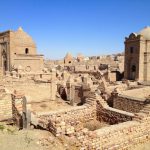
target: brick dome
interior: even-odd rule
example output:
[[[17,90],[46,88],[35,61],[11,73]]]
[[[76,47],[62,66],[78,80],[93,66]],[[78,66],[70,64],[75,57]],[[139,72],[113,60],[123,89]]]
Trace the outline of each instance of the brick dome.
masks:
[[[150,27],[148,26],[142,29],[142,30],[138,32],[138,34],[143,36],[146,40],[150,40]]]
[[[72,53],[67,53],[65,57],[65,59],[72,59],[73,58],[71,54]]]
[[[18,45],[18,44],[23,46],[24,44],[24,46],[28,45],[26,46],[36,47],[36,45],[31,36],[30,36],[25,32],[23,30],[20,26],[17,31],[14,32],[14,36],[15,34],[14,38],[14,42]]]

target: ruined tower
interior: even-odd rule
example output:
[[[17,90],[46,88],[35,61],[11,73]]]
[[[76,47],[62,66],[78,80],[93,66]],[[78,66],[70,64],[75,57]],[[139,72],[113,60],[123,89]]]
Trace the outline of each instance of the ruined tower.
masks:
[[[146,82],[150,81],[150,27],[146,27],[137,33],[131,33],[128,38],[127,36],[125,39],[125,53],[124,74],[125,79],[142,81],[146,81]]]

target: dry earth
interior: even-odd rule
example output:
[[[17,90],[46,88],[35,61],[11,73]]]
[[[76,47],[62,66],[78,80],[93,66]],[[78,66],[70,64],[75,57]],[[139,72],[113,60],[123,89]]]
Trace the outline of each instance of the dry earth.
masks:
[[[64,136],[57,138],[47,131],[37,129],[27,130],[20,130],[20,131],[15,127],[11,126],[7,126],[3,124],[0,124],[0,150],[79,150],[79,148],[75,146],[75,139],[71,137]],[[133,148],[132,150],[150,150],[150,142],[147,142],[147,143],[139,145]]]
[[[22,130],[18,131],[17,128],[10,126],[6,126],[0,125],[0,150],[71,150],[77,150],[77,149],[74,144],[74,139],[68,138],[64,136],[59,138],[57,138],[47,131],[37,129],[27,130]]]
[[[31,86],[23,85],[18,85],[11,87],[7,87],[8,90],[13,92],[14,90],[18,90],[23,92],[26,96],[29,101],[33,102],[37,102],[41,101],[50,100],[50,86],[46,85],[48,86],[36,85],[29,85]]]
[[[149,96],[150,94],[150,87],[144,87],[142,88],[135,89],[124,91],[123,90],[122,94],[133,97],[140,98],[144,98]]]
[[[62,109],[60,110],[66,109],[71,107],[71,106],[67,104],[64,100],[58,99],[54,100],[56,101],[49,101],[51,100],[41,102],[37,102],[31,103],[31,107],[34,112],[46,112],[51,111],[58,110]]]

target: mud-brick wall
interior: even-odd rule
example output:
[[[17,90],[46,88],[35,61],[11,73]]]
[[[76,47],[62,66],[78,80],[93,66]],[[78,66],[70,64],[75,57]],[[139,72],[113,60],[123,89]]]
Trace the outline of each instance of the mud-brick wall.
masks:
[[[12,118],[12,103],[11,94],[6,94],[6,93],[0,96],[0,120],[6,120]]]
[[[96,118],[96,111],[95,107],[78,106],[80,107],[76,107],[69,109],[71,110],[60,111],[43,114],[38,114],[37,116],[39,124],[38,122],[38,124],[44,128],[45,128],[53,133],[54,135],[59,136],[65,134],[72,134],[76,132],[77,132],[83,128],[83,123],[87,122],[88,121],[92,120]]]
[[[134,113],[138,113],[144,106],[144,100],[142,99],[131,97],[124,95],[119,95],[113,99],[113,108],[119,109],[125,111]]]
[[[107,127],[93,131],[89,131],[84,129],[76,134],[77,141],[76,145],[77,145],[83,149],[86,150],[101,150],[105,149],[118,150],[133,149],[139,144],[144,143],[150,140],[150,135],[149,120],[146,120],[140,123],[135,121],[131,121],[118,124]]]
[[[97,110],[96,108],[97,112],[97,120],[106,122],[110,124],[115,124],[128,121],[133,120],[131,119],[135,116],[133,115],[135,114],[124,111],[116,109],[113,108],[108,106],[102,107],[101,108],[101,103],[99,102],[97,102]]]
[[[13,117],[15,117],[20,114],[21,115],[23,111],[23,97],[21,96],[16,96],[12,95],[12,107],[13,113]]]

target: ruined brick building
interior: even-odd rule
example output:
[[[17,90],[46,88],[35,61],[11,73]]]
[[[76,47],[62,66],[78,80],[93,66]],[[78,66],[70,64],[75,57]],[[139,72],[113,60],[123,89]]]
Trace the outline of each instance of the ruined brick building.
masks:
[[[31,37],[25,32],[24,32],[22,28],[21,27],[16,31],[12,31],[10,30],[3,32],[0,33],[0,66],[2,70],[5,74],[6,71],[11,71],[15,69],[21,69],[23,72],[28,73],[41,71],[43,67],[43,55],[37,55],[36,46],[36,45]]]
[[[131,33],[125,40],[125,70],[124,75],[126,79],[132,80],[145,81],[150,81],[150,27],[145,27],[145,28],[140,31],[141,32],[135,33]]]
[[[64,64],[68,64],[66,65],[72,64],[73,60],[73,55],[72,57],[71,53],[67,53],[64,59]]]

